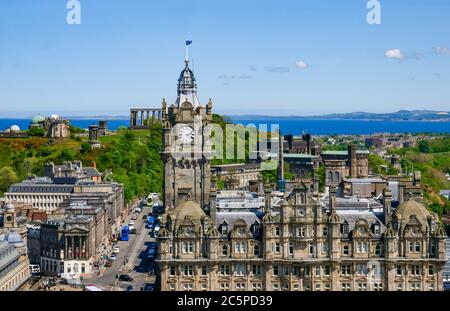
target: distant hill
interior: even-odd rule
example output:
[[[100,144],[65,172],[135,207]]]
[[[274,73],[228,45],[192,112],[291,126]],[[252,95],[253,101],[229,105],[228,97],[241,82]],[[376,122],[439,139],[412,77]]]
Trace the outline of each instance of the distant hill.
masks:
[[[294,115],[288,116],[282,116],[250,115],[229,115],[227,116],[234,120],[245,119],[262,119],[260,118],[269,119],[320,119],[322,120],[326,119],[356,120],[386,121],[433,121],[450,122],[450,112],[446,111],[416,110],[401,110],[391,113],[377,113],[363,112],[341,113],[336,113],[324,115],[306,116],[298,116]]]

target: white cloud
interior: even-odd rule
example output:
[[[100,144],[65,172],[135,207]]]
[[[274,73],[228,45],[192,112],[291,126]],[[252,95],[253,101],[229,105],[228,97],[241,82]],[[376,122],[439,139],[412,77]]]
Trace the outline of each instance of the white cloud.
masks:
[[[446,47],[444,47],[436,46],[438,47],[434,47],[433,50],[435,54],[439,54],[448,55],[450,56],[450,49]]]
[[[299,60],[295,62],[296,67],[299,69],[308,69],[309,67],[309,63],[308,65],[305,61],[301,60]]]
[[[404,59],[405,57],[405,55],[398,49],[391,49],[385,52],[385,57],[389,59]]]

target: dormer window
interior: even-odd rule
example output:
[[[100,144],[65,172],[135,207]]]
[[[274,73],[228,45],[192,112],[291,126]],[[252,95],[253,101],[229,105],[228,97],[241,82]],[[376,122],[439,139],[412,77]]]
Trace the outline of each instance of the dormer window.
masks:
[[[379,222],[375,222],[373,225],[373,233],[378,236],[378,234],[379,236],[381,232],[380,231],[380,226]]]
[[[346,221],[342,224],[342,228],[341,230],[342,234],[347,235],[349,234],[349,225],[347,221]]]
[[[220,231],[222,235],[227,235],[228,233],[228,223],[225,221],[223,221],[220,227]]]
[[[252,226],[251,229],[254,236],[259,236],[260,234],[260,229],[261,229],[260,225],[256,220],[255,222]]]

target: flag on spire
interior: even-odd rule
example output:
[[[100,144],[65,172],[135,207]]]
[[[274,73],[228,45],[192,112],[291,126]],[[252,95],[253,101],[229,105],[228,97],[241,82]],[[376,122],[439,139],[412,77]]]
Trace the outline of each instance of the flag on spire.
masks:
[[[190,45],[191,43],[192,45],[192,40],[187,40],[186,42],[186,46]]]

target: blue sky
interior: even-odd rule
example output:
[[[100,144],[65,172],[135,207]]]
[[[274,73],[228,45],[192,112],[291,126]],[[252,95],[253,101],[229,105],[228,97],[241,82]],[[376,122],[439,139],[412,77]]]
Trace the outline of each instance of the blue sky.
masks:
[[[200,100],[205,104],[211,96],[216,112],[234,114],[305,115],[356,111],[387,112],[402,109],[450,110],[450,0],[381,0],[381,25],[369,25],[366,21],[366,0],[323,1],[311,0],[237,0],[217,1],[81,0],[81,25],[66,24],[66,0],[9,0],[0,2],[0,116],[55,112],[65,114],[126,114],[130,107],[159,107],[163,96],[171,103],[175,100],[177,78],[183,66],[185,40],[192,39],[190,54],[198,84]],[[295,65],[302,60],[309,68],[301,69]]]

